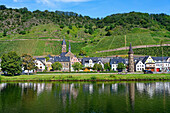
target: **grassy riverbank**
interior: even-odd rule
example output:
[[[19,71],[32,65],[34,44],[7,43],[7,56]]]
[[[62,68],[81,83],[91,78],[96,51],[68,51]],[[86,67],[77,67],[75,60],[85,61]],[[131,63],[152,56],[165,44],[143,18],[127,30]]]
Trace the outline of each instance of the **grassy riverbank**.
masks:
[[[59,74],[55,75],[28,75],[12,76],[1,76],[1,80],[2,82],[17,81],[133,81],[150,80],[170,80],[170,74],[131,74],[125,75],[103,74]]]

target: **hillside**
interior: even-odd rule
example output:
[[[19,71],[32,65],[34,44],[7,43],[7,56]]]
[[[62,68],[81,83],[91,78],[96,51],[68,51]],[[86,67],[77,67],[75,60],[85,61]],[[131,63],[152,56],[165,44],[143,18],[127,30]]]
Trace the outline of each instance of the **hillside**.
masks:
[[[97,51],[112,49],[123,47],[125,47],[125,34],[126,36],[126,46],[128,46],[131,42],[133,46],[139,45],[147,45],[158,44],[162,43],[166,44],[170,43],[170,16],[165,14],[150,14],[137,12],[133,12],[120,14],[115,14],[108,16],[104,18],[91,18],[88,16],[83,16],[79,14],[72,12],[65,12],[59,11],[51,12],[47,10],[43,11],[36,10],[32,12],[25,8],[16,9],[8,8],[4,5],[0,5],[0,52],[0,56],[4,53],[10,51],[15,51],[19,54],[28,53],[35,56],[46,55],[50,54],[57,55],[61,53],[61,41],[64,37],[68,43],[69,39],[71,41],[72,51],[74,54],[79,55],[81,49],[85,52],[87,56],[96,56]],[[126,52],[123,53],[126,54]]]

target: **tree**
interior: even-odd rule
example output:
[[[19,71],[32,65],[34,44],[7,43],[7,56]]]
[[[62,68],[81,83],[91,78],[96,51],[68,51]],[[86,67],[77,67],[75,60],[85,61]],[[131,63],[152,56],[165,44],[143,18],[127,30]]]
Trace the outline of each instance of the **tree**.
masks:
[[[62,64],[58,62],[56,62],[52,64],[53,71],[54,70],[61,70],[62,68]]]
[[[23,54],[21,57],[22,61],[22,65],[24,69],[24,70],[28,70],[28,74],[29,76],[29,71],[35,69],[35,62],[34,64],[35,58],[34,60],[32,56],[27,54]]]
[[[86,53],[84,50],[80,50],[80,51],[79,55],[83,56],[87,54]]]
[[[20,74],[22,71],[21,63],[22,65],[21,61],[21,58],[15,53],[17,52],[10,52],[8,53],[3,55],[2,58],[1,67],[3,72],[6,72],[6,74],[14,76],[16,74]]]
[[[125,69],[125,65],[122,63],[118,63],[118,65],[117,69],[123,71],[121,70]]]
[[[81,66],[83,65],[78,62],[77,62],[72,65],[72,66],[75,71],[80,71],[78,70],[82,69],[83,66]]]
[[[102,70],[102,65],[100,64],[96,64],[98,63],[94,64],[93,69],[98,71]]]
[[[111,68],[109,63],[105,63],[104,65],[104,69],[107,70],[109,70],[109,72]]]
[[[0,5],[0,10],[4,10],[7,9],[5,5]]]

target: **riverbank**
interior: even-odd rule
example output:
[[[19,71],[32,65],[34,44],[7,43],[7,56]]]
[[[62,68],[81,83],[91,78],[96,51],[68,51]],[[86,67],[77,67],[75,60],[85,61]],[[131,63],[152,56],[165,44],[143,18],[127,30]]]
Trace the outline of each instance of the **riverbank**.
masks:
[[[29,75],[11,76],[1,76],[1,82],[17,82],[24,81],[22,82],[31,81],[143,81],[166,80],[170,80],[170,74],[130,74],[126,75],[110,74],[82,74],[84,75],[78,74],[69,74],[71,75],[65,74],[59,74],[55,75]]]

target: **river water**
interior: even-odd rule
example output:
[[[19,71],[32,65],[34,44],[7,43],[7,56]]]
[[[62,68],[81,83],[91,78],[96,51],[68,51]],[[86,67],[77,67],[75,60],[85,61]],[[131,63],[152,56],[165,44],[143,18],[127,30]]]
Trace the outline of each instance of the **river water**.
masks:
[[[64,113],[107,113],[164,113],[170,113],[170,82],[137,82],[130,83],[98,82],[93,83],[89,82],[50,82],[48,83],[0,83],[0,113]]]

